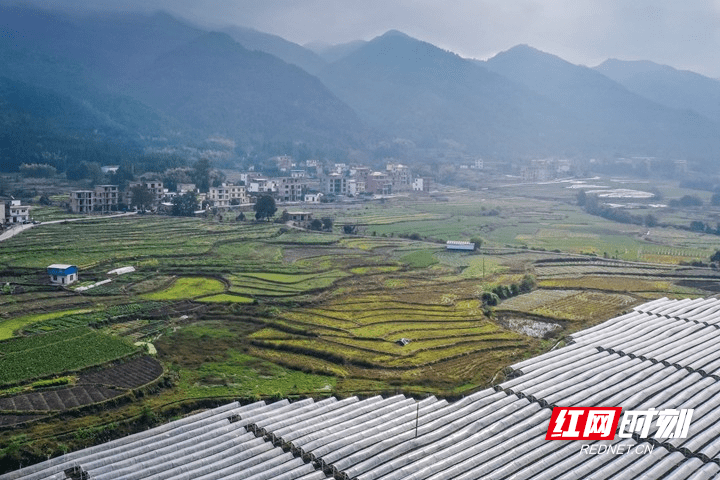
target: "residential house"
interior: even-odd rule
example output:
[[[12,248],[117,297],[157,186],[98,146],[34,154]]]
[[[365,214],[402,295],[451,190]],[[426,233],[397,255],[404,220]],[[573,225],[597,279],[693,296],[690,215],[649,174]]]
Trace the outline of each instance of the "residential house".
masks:
[[[4,221],[8,224],[20,224],[30,222],[30,206],[22,205],[20,200],[11,200],[5,204],[4,213]]]
[[[68,285],[73,283],[78,280],[78,267],[74,265],[62,264],[52,264],[47,267],[47,271],[51,283],[59,285]]]
[[[259,177],[248,181],[250,183],[246,183],[247,187],[247,191],[250,193],[271,193],[275,191],[275,184],[271,180],[264,178]]]
[[[108,212],[117,210],[119,202],[120,193],[117,185],[97,185],[94,190],[78,190],[70,192],[70,208],[73,213],[89,213],[95,211],[107,213]]]
[[[119,199],[119,190],[117,185],[97,185],[94,190],[95,196],[93,208],[104,213],[117,210]]]
[[[285,172],[289,170],[296,165],[294,162],[293,157],[288,155],[282,155],[280,156],[272,157],[270,160],[275,162],[279,170]]]
[[[130,182],[127,189],[124,193],[125,205],[132,205],[132,189],[138,186],[145,186],[149,190],[153,197],[153,203],[156,204],[160,202],[166,194],[162,181],[154,180],[142,180],[138,181]]]
[[[249,202],[245,186],[234,185],[233,183],[223,183],[218,187],[210,187],[207,198],[215,207],[225,207],[233,205],[246,204]]]
[[[321,199],[324,195],[321,193],[306,193],[304,196],[304,202],[307,203],[317,204],[321,202]]]
[[[180,183],[176,185],[176,189],[177,193],[182,194],[193,192],[196,192],[197,189],[195,184],[193,183]]]
[[[429,193],[431,187],[432,179],[427,177],[417,177],[413,182],[413,190],[426,193]]]
[[[94,190],[77,190],[70,193],[70,208],[73,213],[89,213],[93,211],[94,195]]]
[[[300,177],[284,177],[279,180],[277,196],[280,201],[287,202],[296,202],[301,201],[303,196],[306,185],[305,184]]]
[[[410,169],[408,166],[400,164],[393,164],[391,163],[386,165],[386,173],[392,185],[394,191],[410,190],[412,183],[412,177]]]
[[[289,218],[291,220],[295,222],[307,222],[312,221],[312,213],[310,212],[304,212],[299,211],[295,212],[288,212]]]
[[[325,194],[343,195],[347,195],[347,181],[348,179],[339,173],[335,172],[328,175],[322,179],[321,186]]]
[[[388,195],[392,194],[393,188],[393,184],[391,180],[386,173],[380,172],[372,172],[368,177],[366,185],[366,191],[376,194],[381,195]]]

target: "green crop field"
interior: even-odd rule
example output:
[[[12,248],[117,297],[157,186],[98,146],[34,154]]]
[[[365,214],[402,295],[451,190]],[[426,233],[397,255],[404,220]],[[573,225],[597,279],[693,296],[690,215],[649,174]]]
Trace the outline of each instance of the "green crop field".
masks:
[[[144,297],[150,300],[172,300],[201,297],[220,293],[225,291],[225,285],[220,281],[215,279],[202,277],[181,277],[176,280],[168,289],[157,292],[144,295]]]
[[[39,378],[65,374],[134,354],[134,341],[152,342],[168,377],[161,387],[128,405],[89,417],[107,423],[139,415],[144,405],[156,410],[194,400],[310,395],[317,396],[405,392],[417,394],[461,395],[486,386],[508,365],[548,349],[563,335],[598,323],[648,299],[671,295],[707,295],[719,279],[713,270],[676,266],[681,261],[707,257],[714,251],[716,239],[671,228],[645,228],[592,217],[570,203],[576,192],[562,191],[561,201],[551,197],[563,185],[530,187],[523,198],[501,188],[482,192],[448,191],[448,202],[410,196],[369,203],[323,205],[315,217],[333,217],[336,227],[334,233],[301,231],[268,222],[219,221],[212,218],[179,218],[148,215],[97,219],[38,226],[0,243],[0,281],[8,284],[0,293],[0,343],[0,383],[27,387]],[[116,267],[135,266],[135,273],[112,278],[112,283],[83,293],[47,285],[45,269],[51,263],[78,264],[80,281],[93,283],[108,278],[107,272]],[[538,281],[534,291],[501,300],[497,306],[483,305],[482,293],[520,283],[527,274]],[[83,423],[47,419],[26,431],[31,438],[52,437],[50,427],[63,431]],[[507,318],[557,324],[546,339],[530,336]],[[446,251],[443,241],[482,238],[482,247],[476,252]],[[342,235],[340,225],[357,225],[359,235]]]
[[[98,333],[85,327],[81,327],[50,333],[0,342],[0,385],[24,381],[62,372],[71,371],[85,367],[104,363],[130,354],[136,351],[135,347],[123,340]]]

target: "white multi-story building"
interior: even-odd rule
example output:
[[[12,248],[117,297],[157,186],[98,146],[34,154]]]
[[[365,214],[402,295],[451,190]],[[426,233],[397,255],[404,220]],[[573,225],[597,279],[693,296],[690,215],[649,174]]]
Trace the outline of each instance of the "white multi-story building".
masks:
[[[246,187],[232,184],[233,183],[223,183],[218,187],[210,187],[207,198],[216,207],[225,207],[237,204],[245,204],[250,203],[247,194]]]
[[[28,222],[30,219],[30,206],[22,205],[20,200],[12,200],[4,205],[4,209],[3,220],[9,224],[20,224]]]
[[[255,178],[246,183],[247,191],[251,193],[271,193],[276,191],[275,183],[269,179],[263,178]]]
[[[322,185],[322,189],[326,194],[343,195],[347,195],[347,181],[348,179],[339,173],[332,173],[323,178]]]
[[[417,177],[413,182],[412,187],[414,191],[419,191],[429,193],[431,185],[432,179],[425,177]]]
[[[279,182],[277,196],[280,201],[289,202],[297,202],[302,200],[304,187],[306,186],[300,177],[282,177]]]

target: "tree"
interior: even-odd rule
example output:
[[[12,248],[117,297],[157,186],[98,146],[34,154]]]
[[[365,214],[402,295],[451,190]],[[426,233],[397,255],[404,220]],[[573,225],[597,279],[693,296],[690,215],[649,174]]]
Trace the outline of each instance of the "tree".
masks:
[[[289,221],[290,219],[290,215],[287,209],[284,209],[282,212],[280,219],[281,224],[282,223],[285,223]]]
[[[210,164],[209,160],[205,159],[199,159],[193,166],[193,170],[192,177],[197,188],[202,192],[208,192],[210,185]]]
[[[268,219],[274,215],[277,210],[276,204],[274,198],[269,195],[264,195],[258,198],[254,206],[255,214],[255,218],[258,220],[264,219]]]
[[[710,261],[713,262],[720,262],[720,250],[716,250],[714,254],[710,257]]]
[[[192,177],[188,174],[193,172],[190,169],[182,167],[175,168],[169,169],[165,171],[162,179],[163,185],[171,191],[177,191],[177,184],[187,184],[192,183]]]
[[[132,171],[132,167],[128,167],[128,166],[124,164],[119,166],[118,170],[115,172],[110,174],[109,178],[110,184],[118,185],[120,189],[125,189],[129,183],[129,182],[134,180],[134,175]]]
[[[580,190],[577,194],[576,199],[577,197],[577,205],[582,207],[585,206],[587,198],[586,194],[584,190]]]
[[[138,209],[144,212],[146,208],[152,205],[154,199],[152,194],[149,190],[145,185],[138,185],[131,188],[131,197],[130,206]]]
[[[325,217],[327,218],[322,218],[322,223],[323,229],[328,231],[332,231],[333,225],[333,219],[331,218]]]
[[[470,242],[475,244],[475,250],[476,250],[480,249],[483,243],[483,239],[480,237],[475,236],[470,239]]]
[[[703,221],[693,221],[690,223],[690,227],[689,227],[691,231],[700,232],[704,232],[706,227]]]
[[[323,225],[321,220],[317,219],[315,219],[311,221],[309,225],[309,229],[317,231],[320,231]]]
[[[50,165],[46,164],[26,164],[24,163],[20,165],[19,170],[25,177],[43,178],[47,178],[54,177],[57,173],[56,168]]]
[[[187,192],[187,193],[173,197],[173,206],[171,211],[171,215],[176,216],[193,216],[198,207],[198,203],[196,195],[191,192]]]
[[[656,217],[655,216],[651,214],[647,214],[644,219],[644,223],[646,227],[656,227],[658,222]]]

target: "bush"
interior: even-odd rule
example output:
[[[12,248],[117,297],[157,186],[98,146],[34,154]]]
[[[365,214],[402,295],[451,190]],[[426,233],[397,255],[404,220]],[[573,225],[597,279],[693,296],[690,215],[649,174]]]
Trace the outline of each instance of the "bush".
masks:
[[[495,293],[489,292],[483,292],[482,296],[481,294],[481,299],[484,305],[491,306],[496,306],[499,302],[499,297]]]
[[[526,274],[523,278],[519,286],[520,292],[526,293],[531,291],[536,285],[536,281],[534,276],[530,274]]]

